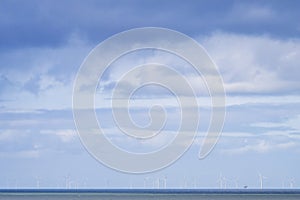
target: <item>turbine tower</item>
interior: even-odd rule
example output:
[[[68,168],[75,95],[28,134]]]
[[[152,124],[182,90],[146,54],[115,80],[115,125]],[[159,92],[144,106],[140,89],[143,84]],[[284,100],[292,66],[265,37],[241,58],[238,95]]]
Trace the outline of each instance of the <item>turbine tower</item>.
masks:
[[[36,178],[36,188],[38,188],[39,190],[40,186],[40,177],[38,175]]]
[[[147,182],[147,177],[145,177],[144,180],[144,190],[146,188]]]
[[[223,178],[222,173],[220,173],[218,180],[217,178],[217,183],[221,184],[219,186],[220,189],[223,189],[223,185],[224,177]]]
[[[239,178],[237,177],[233,179],[234,185],[235,183],[235,188],[238,188],[238,184]]]
[[[167,177],[165,175],[163,181],[164,185],[163,186],[165,190],[167,186]]]
[[[293,188],[294,187],[295,179],[293,176],[290,180],[290,188]]]
[[[227,187],[227,180],[228,180],[224,175],[223,177],[224,189],[228,188]]]
[[[65,187],[66,189],[70,189],[70,175],[68,175],[64,177],[65,179]]]
[[[188,186],[188,182],[186,176],[184,176],[183,184],[183,188],[187,188]]]
[[[158,188],[159,190],[160,186],[160,178],[156,178],[155,183],[156,181],[156,188]]]
[[[264,176],[260,173],[258,174],[260,183],[260,188],[263,189],[263,183],[264,179],[266,179],[268,178]]]

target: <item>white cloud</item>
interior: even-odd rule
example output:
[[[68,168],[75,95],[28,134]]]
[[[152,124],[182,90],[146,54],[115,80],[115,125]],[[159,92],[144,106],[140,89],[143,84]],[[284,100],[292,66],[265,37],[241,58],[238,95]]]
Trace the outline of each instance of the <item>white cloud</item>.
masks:
[[[0,152],[0,157],[2,158],[6,158],[4,157],[9,158],[38,158],[40,155],[40,151],[38,150],[21,150],[23,151],[9,152]]]
[[[64,142],[72,142],[70,141],[74,140],[77,135],[76,130],[67,129],[65,130],[60,130],[56,132],[56,135],[60,137],[60,139]]]
[[[300,115],[295,115],[297,116],[291,117],[289,118],[284,121],[278,122],[277,123],[271,122],[261,122],[252,124],[252,126],[256,127],[265,128],[283,128],[286,130],[278,131],[270,131],[264,134],[267,135],[283,135],[291,137],[297,137],[297,132],[300,133]]]
[[[77,136],[77,134],[76,130],[72,129],[61,129],[57,130],[42,130],[41,133],[44,134],[49,134],[58,136],[62,142],[67,143],[74,141],[74,140]]]
[[[300,65],[300,60],[295,58],[300,57],[300,41],[295,39],[289,39],[283,40],[275,39],[265,36],[251,36],[247,35],[231,34],[219,32],[205,38],[201,38],[199,40],[208,51],[211,56],[218,66],[224,79],[226,91],[228,93],[248,93],[269,94],[294,93],[299,91],[300,87],[299,79],[300,69],[298,66]]]
[[[292,149],[300,146],[300,130],[290,131],[295,127],[286,125],[289,123],[256,123],[257,126],[265,128],[280,128],[284,127],[286,130],[268,130],[262,133],[234,133],[236,132],[230,133],[226,133],[222,134],[222,138],[220,146],[222,153],[231,154],[241,154],[254,152],[259,153],[267,153],[272,151]],[[287,122],[292,121],[288,120]]]
[[[295,130],[300,132],[300,115],[297,116],[293,118],[290,118],[290,119],[286,121],[286,125],[292,128],[292,129],[296,129]]]
[[[265,21],[275,20],[278,15],[276,12],[269,7],[262,5],[256,5],[243,2],[239,2],[239,4],[236,4],[232,9],[231,13],[229,13],[228,20],[234,20],[246,22],[259,22],[261,23]]]
[[[0,142],[5,142],[17,140],[17,139],[21,139],[29,135],[30,134],[30,130],[29,129],[25,130],[24,129],[20,131],[21,130],[15,129],[4,129],[0,130]]]
[[[91,47],[78,39],[71,38],[69,43],[62,47],[50,48],[33,48],[19,49],[12,51],[1,53],[0,58],[0,73],[5,79],[11,86],[9,90],[0,90],[0,99],[6,100],[1,104],[5,109],[14,110],[54,109],[71,108],[71,102],[73,86],[73,80],[80,65],[84,58],[88,53]]]
[[[245,94],[249,93],[278,95],[283,93],[290,94],[296,93],[300,90],[299,75],[300,40],[283,40],[275,39],[265,36],[253,36],[224,33],[220,32],[197,40],[200,41],[217,64],[223,77],[227,94]],[[71,40],[68,45],[54,49],[50,49],[46,48],[42,49],[37,48],[33,49],[18,50],[1,55],[1,66],[11,65],[11,67],[2,68],[0,72],[10,81],[16,85],[14,89],[1,94],[2,99],[8,99],[2,105],[8,109],[52,109],[71,108],[73,83],[74,77],[83,59],[91,48],[79,40]],[[151,52],[134,53],[123,57],[118,60],[111,66],[112,68],[104,78],[102,87],[99,91],[110,92],[113,86],[120,78],[125,73],[133,66],[154,62],[174,67],[180,73],[184,74],[198,95],[204,96],[208,94],[205,83],[195,72],[189,64],[173,55],[165,53],[151,51]],[[182,94],[186,94],[186,90],[182,85],[178,85],[176,78],[163,70],[155,70],[142,74],[137,73],[128,84],[139,86],[140,80],[151,77],[164,81],[176,86]],[[155,94],[157,99],[161,99],[165,94],[160,93],[154,88],[140,94]],[[31,80],[33,85],[27,85]]]
[[[258,123],[252,124],[252,126],[264,128],[275,128],[286,127],[285,125],[281,123],[267,122],[260,122]]]
[[[300,103],[299,95],[292,94],[300,90],[299,75],[300,40],[279,40],[264,36],[252,36],[222,33],[216,33],[203,39],[199,39],[213,59],[218,64],[225,83],[225,88],[230,95],[227,99],[227,105],[237,105],[253,103],[262,104],[279,104]],[[2,103],[6,108],[12,110],[19,109],[23,110],[38,109],[58,109],[71,108],[73,78],[89,48],[87,45],[77,45],[70,44],[59,49],[32,49],[27,52],[27,59],[28,71],[16,66],[3,72],[10,80],[14,80],[19,89],[2,95],[7,96],[13,100]],[[131,67],[146,63],[153,62],[174,66],[177,71],[185,75],[198,94],[207,94],[205,83],[186,63],[179,59],[173,59],[175,56],[151,52],[153,54],[136,54],[122,59],[111,67],[117,67],[109,71],[108,75],[104,79],[103,92],[111,92],[110,84],[119,80]],[[178,84],[177,78],[162,70],[145,71],[144,75],[137,71],[126,84],[137,86],[143,81],[153,77],[157,80],[163,79],[178,88],[183,96],[186,92],[184,87]],[[148,89],[145,93],[147,99],[134,99],[133,108],[144,108],[154,103],[171,107],[178,106],[176,100],[171,101],[168,96],[158,92],[154,89]],[[272,143],[267,140],[263,140],[252,144],[247,144],[236,151],[241,152],[247,152],[251,151],[266,152],[274,148],[280,149],[292,147],[291,140],[285,141],[279,141]],[[77,133],[71,129],[60,129],[43,132],[55,135],[64,143],[73,141]],[[255,136],[247,132],[224,132],[223,138],[246,138]],[[36,93],[21,87],[38,74],[38,78],[35,81]],[[172,137],[162,137],[155,140],[144,143],[146,145],[161,146]],[[35,125],[36,120],[25,119],[11,122],[5,125]],[[289,127],[299,131],[299,119],[276,126],[280,127]],[[211,106],[210,97],[199,96],[197,100],[201,107]],[[105,100],[100,92],[100,101],[96,101],[96,108],[105,108],[110,106],[110,102]],[[277,125],[258,121],[255,127],[270,128]],[[61,79],[59,69],[65,66],[70,67]],[[299,137],[294,133],[283,133],[289,139]],[[8,58],[21,57],[20,52],[12,52]],[[127,142],[121,138],[114,138],[123,145]],[[6,138],[8,134],[1,134],[0,140]],[[73,57],[77,57],[77,63],[72,61]],[[76,51],[79,47],[85,50]],[[266,137],[271,133],[263,133]],[[257,95],[248,95],[256,92]],[[287,93],[283,97],[282,93]],[[142,119],[141,115],[137,116]]]
[[[36,158],[40,156],[40,147],[42,147],[38,144],[32,144],[34,143],[32,140],[33,135],[31,131],[29,129],[25,130],[11,129],[8,129],[4,130],[0,130],[0,157],[9,157],[9,158],[13,157],[22,158]]]
[[[275,143],[272,143],[268,141],[264,140],[259,140],[252,144],[246,144],[246,145],[234,148],[225,148],[221,150],[221,152],[227,154],[231,154],[235,155],[238,154],[242,154],[252,152],[263,153],[267,153],[271,151],[281,150],[288,149],[298,146],[299,146],[299,144],[295,142],[291,141]]]
[[[4,141],[9,140],[12,138],[15,133],[13,130],[3,130],[5,131],[1,130],[0,133],[0,141]]]
[[[135,52],[122,57],[116,61],[109,67],[108,74],[106,74],[106,79],[100,81],[103,81],[97,91],[105,92],[111,92],[112,88],[109,87],[115,86],[116,83],[120,82],[123,89],[126,90],[131,87],[136,88],[140,87],[142,82],[152,81],[158,83],[167,83],[166,86],[170,88],[172,87],[177,89],[179,91],[179,95],[187,95],[187,90],[184,84],[180,84],[180,80],[178,76],[185,77],[189,83],[190,83],[196,94],[201,95],[207,95],[208,93],[206,86],[200,75],[198,74],[192,66],[182,59],[172,54],[156,50],[152,50],[151,52],[147,51],[142,51],[142,53],[137,53]],[[167,95],[156,87],[151,89],[151,91],[149,87],[141,96],[149,97],[150,96],[159,98]],[[153,67],[142,67],[134,69],[135,67],[147,64],[151,63]],[[124,77],[125,74],[127,77],[126,81],[121,81]],[[156,63],[160,65],[156,65]],[[167,67],[163,67],[163,65]],[[172,70],[176,70],[176,72]]]

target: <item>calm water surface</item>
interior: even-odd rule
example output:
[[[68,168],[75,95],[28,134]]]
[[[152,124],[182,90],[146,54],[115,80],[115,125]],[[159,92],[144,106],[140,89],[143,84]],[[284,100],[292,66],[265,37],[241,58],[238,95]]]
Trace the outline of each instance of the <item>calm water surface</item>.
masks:
[[[300,200],[300,190],[247,190],[249,189],[241,190],[178,190],[180,189],[172,190],[124,190],[126,189],[118,190],[49,190],[51,189],[43,190],[33,190],[25,189],[23,190],[0,190],[0,200],[17,200],[21,199],[30,200],[91,200],[188,200],[226,200],[267,200],[271,199],[292,200]]]

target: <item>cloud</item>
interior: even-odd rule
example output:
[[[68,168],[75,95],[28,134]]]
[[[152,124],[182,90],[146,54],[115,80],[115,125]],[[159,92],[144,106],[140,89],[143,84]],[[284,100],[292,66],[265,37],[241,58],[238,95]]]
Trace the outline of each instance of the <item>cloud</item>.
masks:
[[[23,151],[14,152],[6,153],[8,152],[3,153],[5,152],[0,152],[0,158],[8,158],[12,159],[17,158],[36,158],[40,157],[40,151],[36,150],[25,150]]]
[[[270,128],[270,129],[274,128],[276,129],[281,128],[285,128],[286,130],[295,132],[300,131],[300,115],[295,115],[297,116],[289,117],[289,118],[284,120],[276,123],[272,122],[265,122],[255,123],[251,125],[254,126],[264,128]]]
[[[76,131],[72,129],[51,129],[53,130],[45,129],[41,129],[37,127],[30,129],[27,126],[28,130],[20,129],[5,129],[0,130],[0,157],[35,157],[44,156],[49,153],[54,154],[78,154],[84,151],[78,139]]]
[[[299,68],[299,60],[296,58],[300,56],[300,43],[299,39],[276,39],[265,35],[256,36],[219,32],[217,32],[209,36],[203,37],[199,37],[198,40],[208,52],[217,64],[224,81],[226,93],[230,95],[261,95],[265,96],[288,95],[299,95],[300,87],[298,75],[300,73]],[[98,90],[102,92],[112,91],[113,88],[128,71],[134,66],[138,66],[147,63],[159,63],[174,67],[181,75],[186,77],[198,95],[207,95],[208,93],[205,83],[201,76],[194,71],[193,67],[172,55],[156,51],[153,51],[140,54],[127,55],[116,62],[112,65],[105,75],[103,83],[100,83]],[[178,81],[174,75],[161,67],[157,67],[157,70],[137,70],[131,73],[128,79],[120,84],[124,90],[133,87],[138,87],[142,81],[147,80],[151,77],[157,80],[164,80],[170,84],[177,84],[177,88],[181,90],[181,94],[185,94],[186,90]],[[162,95],[161,90],[155,89],[145,91],[144,95],[155,94]]]
[[[278,20],[277,17],[279,17],[278,13],[274,10],[268,5],[259,5],[254,3],[244,2],[239,2],[238,4],[234,4],[231,11],[230,15],[230,19],[246,23],[262,23],[268,21],[274,20]]]
[[[72,114],[70,110],[38,110],[34,111],[28,110],[29,111],[23,110],[16,112],[15,110],[6,112],[2,110],[0,113],[0,148],[1,156],[3,157],[27,155],[27,153],[23,154],[25,152],[38,152],[38,155],[42,157],[51,154],[77,154],[83,151],[81,148],[82,147],[77,136],[72,118]]]
[[[184,97],[188,97],[192,96],[190,91],[192,88],[196,95],[203,97],[209,95],[205,81],[203,76],[196,71],[188,62],[177,56],[167,52],[152,49],[150,50],[135,51],[124,56],[115,61],[110,65],[101,78],[101,81],[97,89],[97,97],[101,96],[109,99],[111,98],[114,87],[119,86],[120,90],[118,90],[120,94],[124,93],[125,94],[132,88],[138,89],[133,94],[133,98],[137,100],[139,99],[151,99],[174,98],[173,91],[177,96]],[[215,75],[206,74],[205,78],[210,79],[215,78]],[[153,82],[158,83],[155,85],[142,85],[148,82]],[[186,80],[189,85],[185,84],[183,80]],[[87,82],[89,79],[87,75]]]
[[[291,141],[287,142],[275,143],[271,143],[267,141],[263,140],[258,140],[258,141],[252,144],[247,144],[243,146],[236,148],[234,148],[224,149],[220,151],[223,153],[232,155],[241,154],[252,152],[263,153],[267,153],[271,151],[281,150],[290,149],[295,147],[299,147],[299,144],[295,142]]]
[[[291,151],[300,146],[300,127],[298,126],[299,122],[299,115],[276,123],[272,122],[262,122],[253,124],[252,126],[259,126],[261,133],[243,133],[233,132],[228,134],[227,132],[224,133],[220,142],[220,152],[228,154],[242,154],[254,152],[259,153],[267,153],[277,151],[282,151],[289,150]]]
[[[68,143],[72,142],[76,138],[77,134],[76,130],[70,129],[61,129],[59,130],[42,130],[41,133],[44,134],[49,134],[58,136],[63,143]]]
[[[262,154],[266,155],[270,153],[289,152],[298,153],[297,149],[300,145],[300,136],[299,117],[298,112],[291,112],[291,108],[285,106],[285,104],[281,105],[272,105],[266,106],[263,104],[242,104],[237,106],[238,110],[229,109],[228,111],[224,129],[221,135],[215,150],[217,153],[229,155],[249,155]],[[200,131],[195,141],[195,145],[202,145],[205,132]],[[259,109],[259,113],[253,113],[252,110],[253,110]]]
[[[281,94],[290,95],[297,95],[300,88],[298,76],[299,72],[299,62],[297,58],[300,56],[300,42],[296,39],[276,39],[266,36],[258,36],[221,32],[217,32],[213,34],[203,37],[198,37],[198,41],[206,48],[213,59],[218,65],[224,80],[227,94],[234,95],[240,94],[277,95]],[[0,81],[0,98],[6,101],[2,104],[8,109],[12,108],[25,109],[38,109],[42,108],[53,109],[70,108],[73,83],[74,78],[79,66],[92,47],[81,34],[71,33],[63,46],[47,47],[30,47],[1,52],[0,57],[0,72],[1,76]],[[107,91],[111,90],[118,80],[121,73],[127,70],[129,65],[164,60],[165,64],[173,65],[181,73],[187,76],[193,87],[198,94],[203,95],[208,94],[205,84],[199,75],[195,75],[186,63],[175,59],[171,56],[167,56],[163,54],[156,54],[152,52],[151,56],[141,54],[137,54],[126,59],[119,61],[120,67],[112,71],[105,79],[101,89]],[[176,84],[177,78],[161,70],[155,70],[147,72],[148,77],[155,77],[158,79],[163,79],[172,84]],[[249,10],[250,14],[255,12],[275,15],[273,11],[267,6],[260,7],[254,4]],[[138,74],[129,82],[124,82],[124,88],[134,85],[138,85],[141,81],[135,81],[146,77]],[[162,90],[147,88],[142,95],[149,94],[158,94],[158,97],[164,93]],[[245,8],[240,5],[234,5],[232,10]],[[186,91],[185,88],[178,85],[183,95]],[[130,59],[136,60],[134,63]],[[47,9],[42,6],[41,9]],[[254,12],[250,10],[259,10]]]
[[[297,39],[290,39],[284,40],[276,39],[266,36],[253,36],[237,34],[232,34],[219,32],[204,38],[200,38],[200,41],[207,50],[213,59],[217,64],[223,77],[227,94],[277,94],[298,94],[300,87],[298,74],[300,73],[300,68],[296,66],[300,65],[299,59],[295,59],[300,56],[300,41]]]
[[[0,157],[16,157],[29,158],[38,157],[40,154],[40,149],[37,148],[36,144],[36,140],[35,140],[31,130],[29,129],[25,130],[11,129],[1,129],[0,132]]]
[[[107,129],[106,127],[106,129],[102,129],[105,135],[110,142],[114,145],[126,151],[129,151],[135,153],[147,153],[157,151],[167,146],[173,141],[176,136],[177,132],[172,130],[166,130],[158,131],[158,135],[157,133],[154,137],[151,137],[147,139],[138,139],[131,137],[130,137],[122,132],[116,128]],[[149,135],[153,135],[153,130],[144,129],[144,134]],[[136,132],[136,129],[131,131]],[[184,142],[183,140],[182,143]]]
[[[14,134],[15,134],[14,131],[10,130],[6,130],[4,131],[2,130],[0,134],[0,141],[4,141],[11,140],[12,139]]]
[[[84,58],[88,53],[91,47],[78,38],[71,38],[68,44],[64,47],[50,48],[34,48],[18,49],[13,51],[9,51],[0,54],[0,82],[2,83],[0,86],[0,99],[5,100],[3,106],[7,109],[46,109],[71,108],[71,100],[74,78],[79,67]]]
[[[280,40],[265,36],[252,36],[219,32],[206,37],[199,40],[219,66],[228,93],[229,116],[224,137],[250,138],[250,135],[238,134],[244,132],[251,133],[257,129],[250,124],[269,123],[275,123],[273,120],[278,113],[290,114],[296,111],[290,107],[286,108],[282,105],[299,104],[298,85],[299,81],[297,77],[298,67],[299,40]],[[2,54],[2,66],[11,65],[11,68],[2,68],[2,81],[7,83],[5,87],[12,85],[17,89],[8,92],[5,88],[2,92],[2,97],[9,97],[10,101],[3,104],[7,110],[46,109],[63,109],[71,107],[72,82],[79,66],[90,47],[80,40],[76,39],[66,46],[58,48],[30,49],[25,50],[23,56],[19,50]],[[145,63],[163,60],[165,64],[172,65],[189,80],[199,93],[205,90],[205,85],[193,72],[185,62],[178,62],[173,56],[151,52],[150,54],[136,54],[122,59],[111,67],[117,67],[109,71],[104,78],[104,83],[110,86],[100,88],[100,92],[111,92],[113,86],[130,67]],[[148,88],[144,92],[140,92],[132,105],[134,115],[141,123],[145,122],[145,108],[152,103],[159,103],[174,108],[178,106],[176,101],[170,101],[169,97],[155,88]],[[66,121],[59,123],[60,119],[52,119],[50,124],[54,126],[53,130],[48,130],[48,136],[43,136],[43,140],[52,134],[56,139],[52,138],[53,142],[58,144],[74,142],[75,134],[70,127],[65,127],[63,123],[71,123]],[[139,72],[135,73],[129,83],[125,83],[124,87],[126,90],[126,84],[133,85],[138,87],[141,79],[146,79],[154,76],[157,80],[162,79],[176,85],[177,81],[172,75],[162,70],[153,70],[143,74]],[[257,148],[263,152],[273,148],[289,147],[289,141],[274,141],[274,143],[266,141],[246,145],[238,151],[249,152]],[[32,125],[44,127],[48,120],[35,120],[40,116],[34,116],[33,119],[13,119],[1,123],[7,126],[26,127]],[[267,136],[265,128],[260,126],[260,131],[254,132],[252,137],[263,135]],[[198,101],[204,103],[205,107],[210,105],[209,98],[198,97]],[[152,143],[160,145],[171,138],[167,137],[156,140]],[[103,105],[102,100],[95,104],[102,109],[110,106]],[[125,147],[128,141],[117,138],[118,142]],[[201,119],[208,120],[210,115],[200,113]],[[167,131],[172,132],[176,126],[170,123]],[[20,58],[20,62],[9,62],[14,56]],[[296,129],[288,135],[297,139]],[[134,143],[133,149],[143,145]],[[40,128],[42,133],[46,133],[48,129]],[[256,110],[260,110],[261,114],[258,118]],[[291,123],[284,127],[292,128]],[[180,88],[181,93],[184,94],[184,88]],[[22,62],[27,68],[22,69]],[[280,106],[282,110],[273,109]],[[113,127],[112,123],[105,126]],[[281,68],[291,69],[286,71]],[[284,117],[280,115],[279,120]],[[76,60],[71,59],[76,56]],[[283,67],[273,67],[279,65]],[[37,144],[32,144],[31,148]],[[104,117],[108,116],[107,112]],[[150,140],[147,144],[151,144]]]
[[[205,34],[217,30],[229,31],[237,33],[251,33],[262,34],[266,33],[282,37],[296,36],[299,34],[298,11],[299,3],[295,1],[288,3],[277,1],[271,3],[259,1],[244,2],[230,1],[225,2],[207,1],[194,2],[186,4],[181,1],[147,3],[138,1],[100,1],[89,0],[84,2],[78,1],[61,1],[55,4],[51,1],[45,0],[43,2],[32,0],[25,3],[10,1],[1,1],[0,12],[0,24],[2,28],[0,40],[0,49],[6,48],[43,47],[56,47],[65,45],[71,35],[77,34],[85,38],[92,43],[96,43],[118,32],[137,27],[150,26],[160,26],[175,29],[191,35],[196,35],[200,32]],[[68,12],[64,11],[68,8]]]

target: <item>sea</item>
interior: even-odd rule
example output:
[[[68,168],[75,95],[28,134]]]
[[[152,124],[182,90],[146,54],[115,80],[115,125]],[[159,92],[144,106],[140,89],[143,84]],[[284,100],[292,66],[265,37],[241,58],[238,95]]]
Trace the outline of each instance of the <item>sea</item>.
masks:
[[[76,200],[255,200],[278,200],[300,200],[300,189],[227,189],[67,189],[69,190],[63,189],[0,189],[0,200]]]

